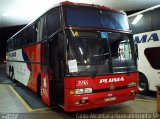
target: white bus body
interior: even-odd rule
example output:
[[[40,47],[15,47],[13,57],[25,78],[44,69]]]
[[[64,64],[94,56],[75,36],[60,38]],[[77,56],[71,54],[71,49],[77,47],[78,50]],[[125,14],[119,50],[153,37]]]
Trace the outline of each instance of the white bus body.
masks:
[[[159,58],[159,64],[160,62],[160,30],[156,30],[158,31],[145,32],[145,33],[136,34],[134,35],[134,39],[140,40],[139,41],[138,43],[136,40],[136,42],[138,45],[138,68],[139,72],[143,74],[147,78],[148,82],[149,90],[156,91],[156,87],[154,87],[158,84],[160,84],[160,69],[158,69],[151,65],[151,63],[145,53],[147,53],[144,51],[149,50],[151,50],[156,48],[156,51],[158,52],[153,52],[151,51],[152,53],[150,57],[155,59],[152,60],[154,60],[156,64],[156,62]],[[154,39],[154,37],[157,37],[157,39]],[[154,56],[154,57],[151,56],[155,55]],[[158,56],[155,56],[156,55]]]
[[[130,24],[134,34],[134,40],[138,47],[138,62],[139,78],[139,92],[143,94],[148,93],[149,90],[154,91],[156,91],[156,87],[154,87],[158,84],[160,84],[160,14],[159,16],[160,10],[160,5],[158,5],[153,7],[139,12],[128,16],[128,18],[131,24]],[[137,23],[135,23],[133,22],[139,14],[139,17],[141,14],[141,17]]]

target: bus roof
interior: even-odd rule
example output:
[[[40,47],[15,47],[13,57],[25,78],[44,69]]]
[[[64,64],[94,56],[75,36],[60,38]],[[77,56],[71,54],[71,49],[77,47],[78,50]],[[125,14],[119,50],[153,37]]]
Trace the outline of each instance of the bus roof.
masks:
[[[128,14],[128,18],[131,17],[144,13],[155,9],[160,7],[160,4],[149,8],[136,13],[129,15]]]
[[[76,3],[67,1],[59,3],[62,5],[76,5],[74,6],[78,5],[76,6],[82,6],[87,7],[96,8],[100,9],[107,10],[115,12],[124,13],[124,14],[126,13],[122,10],[114,9],[104,6],[93,4],[80,3]]]
[[[123,10],[119,10],[110,8],[105,6],[102,6],[94,4],[79,3],[74,2],[64,1],[65,2],[61,2],[52,6],[46,10],[37,17],[34,19],[24,27],[16,33],[10,38],[6,41],[9,41],[11,39],[24,29],[33,23],[44,14],[53,8],[60,6],[69,5],[81,6],[94,8],[106,10],[119,13],[126,14]]]

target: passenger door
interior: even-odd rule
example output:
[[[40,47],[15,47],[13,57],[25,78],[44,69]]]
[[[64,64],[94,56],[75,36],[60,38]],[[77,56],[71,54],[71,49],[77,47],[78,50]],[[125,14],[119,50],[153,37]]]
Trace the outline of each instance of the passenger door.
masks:
[[[52,103],[53,101],[53,104],[55,99],[55,103],[59,105],[63,106],[64,100],[64,71],[63,54],[63,38],[61,38],[62,33],[61,35],[61,33],[56,35],[49,41],[49,71],[50,75],[49,75],[51,80],[50,81],[51,97]]]

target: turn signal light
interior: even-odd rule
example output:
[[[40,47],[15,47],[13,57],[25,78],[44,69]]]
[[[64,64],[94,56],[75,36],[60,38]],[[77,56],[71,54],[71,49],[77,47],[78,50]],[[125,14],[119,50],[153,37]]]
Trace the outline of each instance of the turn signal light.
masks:
[[[75,90],[70,90],[70,94],[75,94]]]

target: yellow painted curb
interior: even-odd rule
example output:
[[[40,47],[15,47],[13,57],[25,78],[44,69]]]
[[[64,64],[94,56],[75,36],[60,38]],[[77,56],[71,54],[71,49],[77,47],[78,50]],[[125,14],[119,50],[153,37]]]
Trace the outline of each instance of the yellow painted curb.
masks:
[[[49,108],[42,108],[40,109],[36,109],[32,110],[32,112],[41,111],[47,110]]]
[[[29,112],[42,111],[48,109],[48,108],[34,109],[31,108],[24,100],[17,92],[12,86],[5,84],[0,84],[0,85],[5,86],[7,86],[14,94],[20,101]]]
[[[15,90],[12,86],[9,86],[10,89],[16,96],[25,107],[29,112],[30,112],[34,111],[32,109],[23,99]]]

